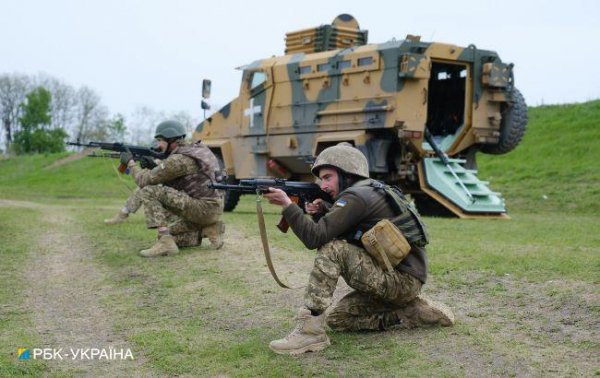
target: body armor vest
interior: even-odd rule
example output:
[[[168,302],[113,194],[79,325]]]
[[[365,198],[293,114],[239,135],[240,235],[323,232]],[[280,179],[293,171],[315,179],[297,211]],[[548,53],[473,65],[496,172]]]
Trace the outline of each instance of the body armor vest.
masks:
[[[417,211],[413,206],[404,196],[400,189],[375,180],[370,179],[360,181],[346,190],[357,193],[366,190],[365,194],[371,196],[375,202],[384,200],[392,211],[386,212],[392,216],[386,217],[401,231],[411,246],[411,252],[394,268],[414,276],[425,284],[427,277],[427,260],[425,246],[428,242],[428,235],[426,227],[422,221]],[[370,219],[366,219],[343,237],[349,242],[364,248],[360,239],[364,233],[370,229],[383,218],[373,217]],[[375,192],[368,193],[369,190]],[[374,202],[373,206],[378,206]]]
[[[394,186],[390,186],[375,180],[370,179],[361,181],[347,189],[351,191],[355,188],[367,186],[373,188],[377,191],[381,191],[385,195],[387,202],[394,211],[395,216],[389,219],[402,233],[411,245],[423,247],[429,242],[428,234],[426,227],[417,211],[414,207],[404,196],[400,189]],[[364,221],[358,225],[356,229],[351,231],[347,236],[347,240],[352,243],[362,245],[360,241],[362,234],[373,227],[380,219]]]
[[[183,191],[191,197],[196,199],[207,198],[214,198],[221,197],[219,191],[209,188],[208,184],[216,181],[216,176],[220,171],[219,164],[215,156],[210,149],[200,142],[190,145],[182,145],[177,147],[172,154],[180,154],[192,158],[195,162],[198,168],[196,172],[180,177],[170,182],[165,184],[166,185],[180,191]]]

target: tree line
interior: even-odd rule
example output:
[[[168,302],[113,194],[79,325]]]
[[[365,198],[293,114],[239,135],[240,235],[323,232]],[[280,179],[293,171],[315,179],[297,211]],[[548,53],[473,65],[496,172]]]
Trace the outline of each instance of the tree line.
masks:
[[[155,125],[166,118],[176,119],[184,124],[191,135],[194,123],[188,113],[184,111],[167,114],[162,111],[156,111],[146,106],[139,107],[127,117],[121,113],[111,114],[108,108],[102,104],[100,95],[93,89],[87,86],[76,88],[55,77],[43,74],[35,76],[13,73],[0,74],[0,117],[2,128],[0,135],[0,152],[7,154],[22,154],[56,152],[64,151],[67,138],[84,142],[92,140],[107,141],[119,141],[142,145],[150,143]]]

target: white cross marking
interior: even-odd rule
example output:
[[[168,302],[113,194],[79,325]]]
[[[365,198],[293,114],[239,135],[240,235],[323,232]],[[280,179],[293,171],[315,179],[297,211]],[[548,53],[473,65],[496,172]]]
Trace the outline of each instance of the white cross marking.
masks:
[[[250,117],[249,122],[250,120],[250,127],[254,127],[254,115],[256,114],[260,115],[261,113],[261,107],[260,105],[254,106],[254,98],[251,98],[249,104],[249,108],[248,108],[244,110],[244,115]]]

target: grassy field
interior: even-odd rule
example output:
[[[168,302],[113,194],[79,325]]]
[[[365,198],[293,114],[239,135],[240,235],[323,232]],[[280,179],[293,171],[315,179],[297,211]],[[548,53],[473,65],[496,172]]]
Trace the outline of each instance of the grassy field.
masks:
[[[133,185],[128,177],[116,178],[113,161],[101,159],[79,159],[56,165],[67,155],[33,156],[0,161],[0,272],[4,284],[0,286],[0,376],[27,375],[73,376],[86,375],[122,376],[126,375],[295,376],[299,375],[404,376],[590,376],[600,374],[600,289],[600,201],[599,135],[600,101],[577,105],[531,108],[529,130],[521,147],[506,156],[480,156],[480,176],[505,195],[512,220],[467,220],[426,218],[433,239],[429,247],[430,279],[424,290],[427,295],[451,306],[458,319],[453,328],[402,330],[379,333],[331,333],[332,346],[323,352],[296,357],[276,356],[267,348],[268,341],[284,336],[293,326],[292,316],[302,303],[302,290],[281,290],[268,274],[257,232],[253,197],[245,197],[235,212],[226,214],[227,234],[225,247],[217,252],[206,246],[185,249],[177,256],[149,260],[138,257],[136,252],[152,244],[156,235],[145,229],[141,212],[124,224],[110,228],[101,223],[122,205]],[[293,235],[283,235],[272,226],[269,231],[277,272],[293,285],[305,285],[315,252],[305,250]],[[19,361],[16,356],[18,347],[41,348],[113,347],[131,348],[135,361]],[[266,205],[266,224],[275,225],[279,217],[277,209]],[[349,290],[340,282],[339,293]]]
[[[600,156],[600,100],[579,104],[529,108],[529,122],[528,129],[521,145],[511,153],[499,156],[479,155],[480,176],[490,181],[494,189],[501,192],[507,200],[510,211],[540,212],[544,211],[583,214],[600,214],[600,169],[598,163]]]

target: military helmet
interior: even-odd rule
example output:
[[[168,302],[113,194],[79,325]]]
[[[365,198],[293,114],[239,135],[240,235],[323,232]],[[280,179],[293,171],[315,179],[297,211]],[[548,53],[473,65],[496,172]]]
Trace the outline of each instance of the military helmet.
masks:
[[[321,168],[331,166],[339,169],[346,173],[355,175],[364,178],[369,178],[369,174],[368,161],[362,152],[347,142],[343,142],[333,146],[329,147],[323,150],[317,157],[311,171],[313,175],[318,176],[318,173]]]
[[[185,137],[186,133],[185,127],[179,122],[174,120],[168,120],[160,123],[156,128],[155,134],[155,138],[173,139],[180,137]]]

